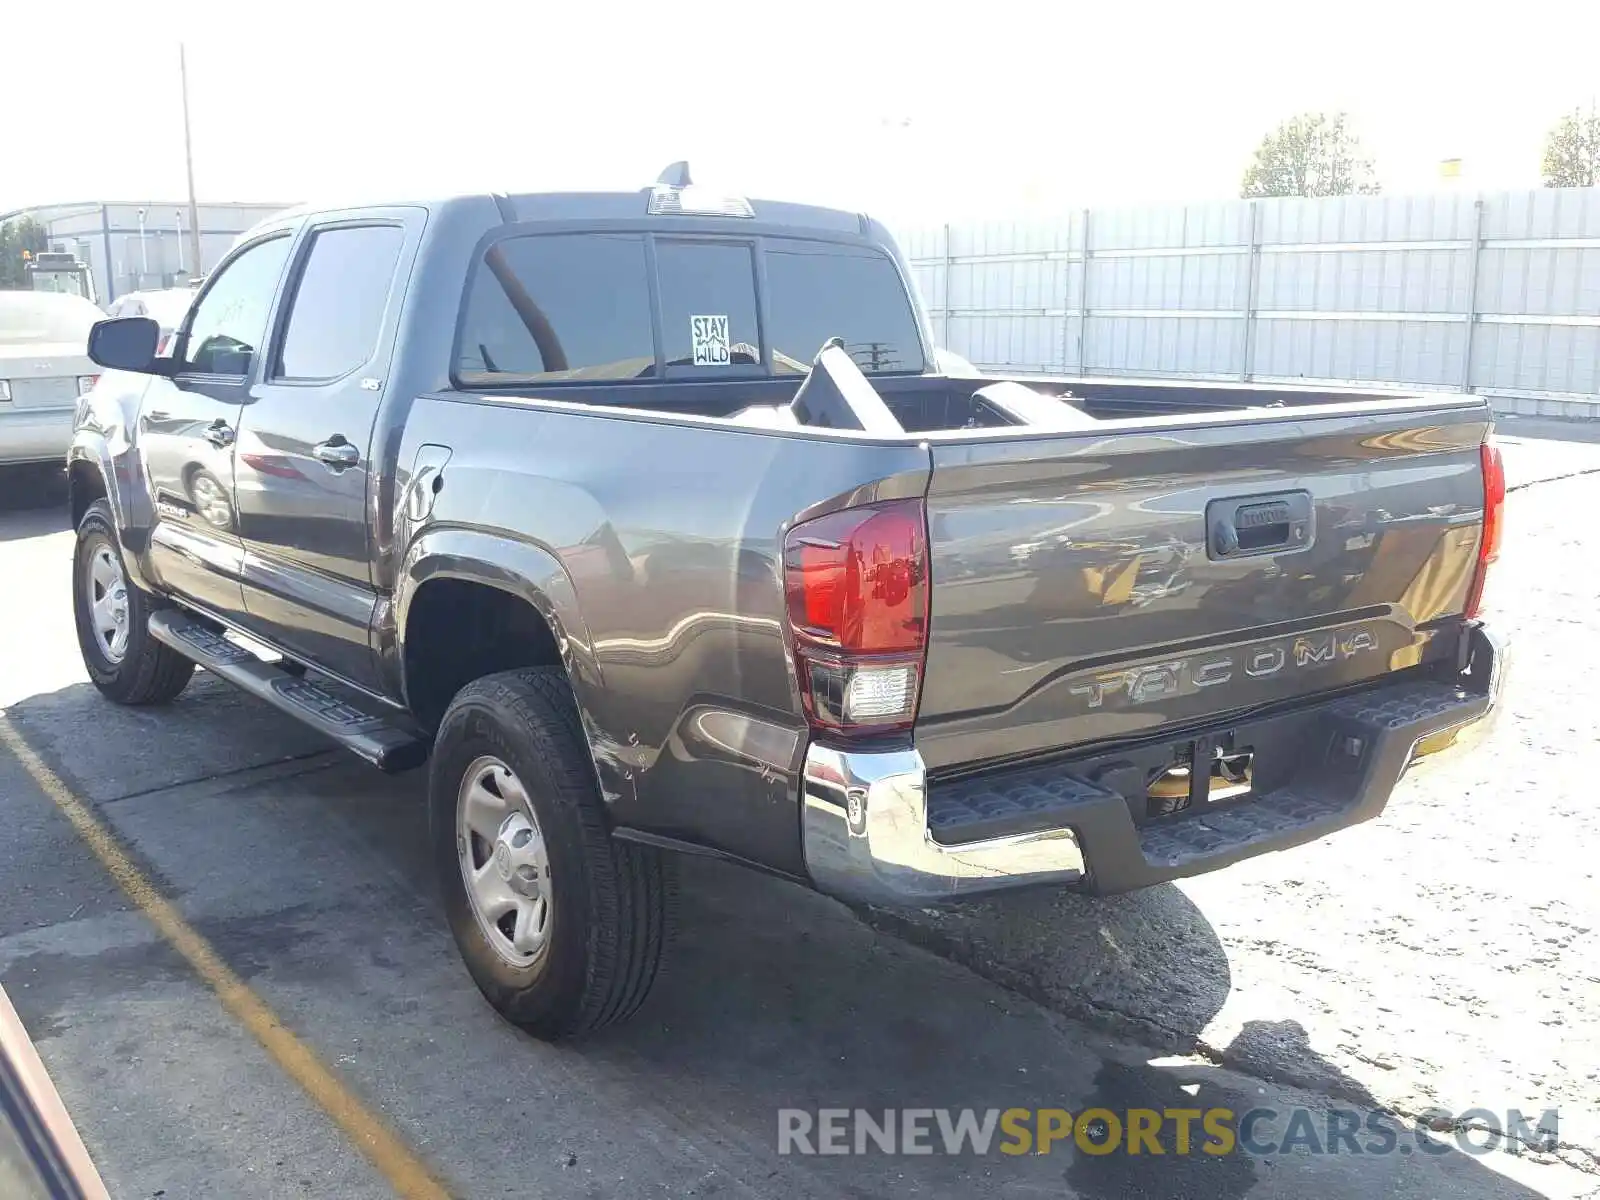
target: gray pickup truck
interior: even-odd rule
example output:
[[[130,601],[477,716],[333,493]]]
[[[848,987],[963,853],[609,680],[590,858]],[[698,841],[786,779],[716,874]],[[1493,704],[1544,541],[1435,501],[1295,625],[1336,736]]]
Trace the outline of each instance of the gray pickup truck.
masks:
[[[1028,885],[1115,891],[1148,886],[1298,844],[1377,815],[1411,764],[1481,733],[1499,698],[1503,657],[1477,617],[1485,574],[1496,553],[1505,485],[1486,407],[1474,395],[1372,395],[1123,380],[1010,378],[943,371],[891,236],[863,215],[711,193],[674,168],[655,186],[624,194],[498,195],[282,215],[245,236],[208,280],[167,354],[155,323],[135,316],[96,325],[90,354],[112,374],[80,405],[70,460],[76,622],[89,675],[118,704],[170,702],[200,664],[389,771],[429,765],[432,840],[452,928],[474,980],[500,1013],[545,1037],[580,1033],[633,1012],[663,955],[672,852],[714,855],[796,880],[852,903],[928,905]]]

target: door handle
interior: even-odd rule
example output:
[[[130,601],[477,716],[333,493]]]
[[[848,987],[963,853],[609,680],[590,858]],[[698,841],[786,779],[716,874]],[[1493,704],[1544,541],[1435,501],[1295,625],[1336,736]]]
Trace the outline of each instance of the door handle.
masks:
[[[220,449],[232,444],[235,439],[235,431],[219,418],[206,428],[204,435],[207,441]]]
[[[360,459],[360,452],[357,447],[345,440],[344,436],[336,434],[326,441],[318,444],[312,450],[318,460],[332,467],[344,468],[356,465]]]
[[[1263,554],[1304,550],[1311,545],[1314,535],[1314,513],[1309,491],[1292,492],[1210,501],[1206,511],[1208,557],[1217,560]]]

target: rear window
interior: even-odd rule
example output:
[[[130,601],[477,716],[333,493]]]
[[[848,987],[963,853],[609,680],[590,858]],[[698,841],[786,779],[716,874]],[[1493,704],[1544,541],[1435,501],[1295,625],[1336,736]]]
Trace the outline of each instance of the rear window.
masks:
[[[820,243],[769,241],[765,257],[771,344],[778,373],[805,372],[822,344],[835,335],[843,339],[847,351],[864,373],[922,372],[925,365],[916,323],[900,276],[889,258],[871,250]]]
[[[826,340],[838,336],[863,371],[870,373],[921,372],[925,366],[914,312],[893,260],[871,249],[789,239],[697,239],[660,235],[653,239],[658,312],[652,312],[649,262],[645,234],[524,234],[492,245],[474,273],[463,313],[455,376],[466,387],[503,383],[647,380],[657,378],[658,356],[669,379],[748,377],[768,374],[803,374]],[[767,312],[763,330],[757,301],[758,253],[765,260]]]
[[[581,381],[650,378],[655,375],[655,357],[643,236],[635,234],[531,235],[508,239],[490,247],[475,273],[466,304],[456,367],[459,380],[470,385],[503,381],[506,376],[535,381]]]
[[[656,254],[662,316],[663,351],[669,375],[700,374],[711,376],[765,374],[760,357],[753,248],[748,242],[656,240]]]

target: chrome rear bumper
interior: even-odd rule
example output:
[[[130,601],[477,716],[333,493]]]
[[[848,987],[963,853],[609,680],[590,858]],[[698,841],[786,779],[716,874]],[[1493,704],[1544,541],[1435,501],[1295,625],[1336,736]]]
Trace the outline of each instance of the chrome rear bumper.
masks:
[[[1482,711],[1468,719],[1419,737],[1412,747],[1407,772],[1450,760],[1482,743],[1497,725],[1503,709],[1503,695],[1507,677],[1508,657],[1503,641],[1481,626],[1473,626],[1469,633],[1470,643],[1469,673],[1465,678],[1474,693],[1481,694],[1483,700]]]
[[[1459,677],[1404,678],[1259,722],[1254,729],[1303,765],[1273,789],[1233,804],[1209,806],[1172,818],[1136,823],[1125,797],[1099,784],[1083,762],[1019,769],[940,786],[932,821],[925,763],[914,748],[859,752],[813,742],[806,752],[803,788],[804,856],[818,890],[849,902],[914,906],[1037,884],[1081,884],[1100,892],[1125,891],[1219,868],[1244,858],[1297,845],[1380,814],[1402,775],[1419,763],[1470,747],[1485,736],[1500,711],[1506,660],[1500,645],[1478,625],[1466,629],[1466,668]],[[960,842],[960,826],[1000,836]]]
[[[808,869],[819,890],[839,898],[863,903],[903,904],[937,900],[1036,883],[1073,883],[1084,876],[1084,861],[1075,833],[1064,827],[953,846],[935,842],[927,820],[926,775],[922,758],[914,749],[884,752],[845,751],[813,743],[806,754],[804,790],[804,847]]]

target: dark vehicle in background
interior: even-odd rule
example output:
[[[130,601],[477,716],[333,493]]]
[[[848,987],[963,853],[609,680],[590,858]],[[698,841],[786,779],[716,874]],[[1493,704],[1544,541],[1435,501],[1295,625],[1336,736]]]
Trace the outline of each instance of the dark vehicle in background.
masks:
[[[499,1011],[543,1037],[582,1033],[635,1011],[661,962],[673,851],[737,860],[853,902],[924,905],[1030,885],[1118,892],[1303,843],[1377,814],[1413,763],[1481,734],[1500,694],[1502,657],[1477,612],[1499,536],[1504,484],[1486,405],[1474,395],[1387,395],[1105,380],[997,379],[942,372],[896,247],[881,225],[856,214],[705,192],[678,167],[641,193],[487,196],[280,215],[247,235],[206,282],[166,358],[147,318],[103,321],[90,351],[117,374],[91,396],[71,449],[75,617],[90,678],[123,705],[170,701],[199,663],[389,771],[429,765],[432,841],[452,929],[475,982]]]

